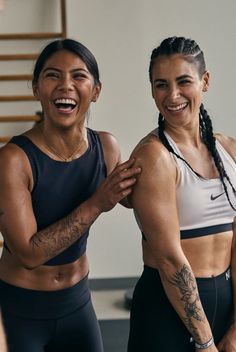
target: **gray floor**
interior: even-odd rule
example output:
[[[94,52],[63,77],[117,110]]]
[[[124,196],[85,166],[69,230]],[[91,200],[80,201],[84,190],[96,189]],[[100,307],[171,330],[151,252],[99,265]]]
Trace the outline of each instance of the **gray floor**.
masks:
[[[126,309],[124,303],[124,298],[126,290],[101,290],[97,291],[91,291],[93,304],[98,318],[99,320],[116,319],[129,319],[129,310]]]
[[[104,348],[104,352],[126,352],[127,350],[128,335],[129,329],[129,320],[117,319],[119,320],[103,320],[99,321],[100,326],[103,339]]]
[[[104,352],[126,352],[127,346],[129,327],[129,310],[125,308],[125,302],[124,298],[125,296],[126,290],[101,290],[97,291],[91,291],[93,304],[99,321],[103,338],[104,348]]]

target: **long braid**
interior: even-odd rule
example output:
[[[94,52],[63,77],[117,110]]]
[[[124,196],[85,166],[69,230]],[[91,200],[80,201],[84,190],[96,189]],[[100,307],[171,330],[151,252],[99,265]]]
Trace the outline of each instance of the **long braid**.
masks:
[[[149,79],[152,84],[152,79],[153,67],[160,56],[169,56],[177,54],[183,55],[186,61],[196,65],[200,79],[201,79],[206,69],[205,61],[203,52],[195,41],[191,39],[183,37],[178,37],[174,36],[163,40],[161,44],[152,51],[149,68]],[[236,191],[229,177],[226,172],[222,161],[216,147],[216,140],[213,134],[213,130],[211,120],[202,103],[200,110],[200,114],[199,118],[201,137],[213,159],[216,167],[219,173],[220,180],[222,184],[229,203],[232,209],[236,210],[230,199],[227,186],[225,180],[227,180],[236,197]],[[160,140],[167,149],[178,158],[184,161],[188,166],[197,176],[203,178],[191,166],[188,162],[175,152],[169,143],[164,133],[165,127],[164,117],[159,113],[159,126],[158,133]]]
[[[225,170],[223,163],[219,154],[216,147],[216,140],[213,133],[212,123],[210,118],[206,110],[205,109],[203,104],[201,104],[200,109],[200,123],[202,134],[203,141],[207,147],[208,150],[212,156],[216,167],[219,173],[220,179],[222,183],[225,192],[228,200],[231,206],[235,211],[236,209],[233,205],[229,197],[227,186],[225,182],[225,178],[227,180],[232,189],[235,196],[236,196],[236,191],[228,175]]]

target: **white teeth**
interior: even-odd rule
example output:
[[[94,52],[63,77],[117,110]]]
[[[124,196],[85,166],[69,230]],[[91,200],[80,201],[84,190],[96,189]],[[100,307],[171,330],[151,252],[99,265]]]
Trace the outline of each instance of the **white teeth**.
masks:
[[[56,99],[55,103],[58,104],[63,104],[76,105],[76,101],[72,99],[66,98],[62,98],[60,99]]]
[[[187,105],[187,103],[185,103],[175,106],[167,106],[168,110],[174,111],[178,111],[186,107]]]

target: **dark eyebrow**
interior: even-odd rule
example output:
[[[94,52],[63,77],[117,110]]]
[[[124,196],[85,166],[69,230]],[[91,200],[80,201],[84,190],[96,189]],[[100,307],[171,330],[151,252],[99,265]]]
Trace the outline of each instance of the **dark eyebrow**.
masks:
[[[154,83],[161,82],[159,83],[163,82],[161,83],[165,83],[168,81],[164,79],[160,79],[158,78],[154,80]]]
[[[79,72],[89,73],[90,72],[86,69],[82,68],[78,68],[71,70],[72,73]]]
[[[178,81],[184,79],[189,78],[187,79],[191,78],[189,79],[193,78],[189,75],[187,74],[183,75],[182,75],[178,77],[177,78],[176,80]]]
[[[176,78],[176,81],[179,81],[187,78],[190,79],[192,78],[190,75],[186,74],[179,76]],[[165,83],[169,80],[158,78],[154,80],[154,83],[158,83],[157,82],[161,83]]]
[[[47,68],[43,69],[43,72],[51,71],[55,71],[59,73],[61,72],[61,70],[57,68],[53,67],[45,67]],[[73,73],[75,72],[79,72],[81,71],[87,73],[89,73],[89,71],[85,69],[81,68],[77,68],[70,71]]]
[[[60,72],[60,70],[56,68],[52,67],[46,67],[46,68],[42,70],[42,72],[46,72],[51,70],[55,71]]]

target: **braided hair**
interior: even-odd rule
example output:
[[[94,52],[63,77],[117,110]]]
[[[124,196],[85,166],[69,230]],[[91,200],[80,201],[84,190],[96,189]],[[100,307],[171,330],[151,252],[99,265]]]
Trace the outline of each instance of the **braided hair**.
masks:
[[[162,41],[160,45],[152,51],[149,69],[149,78],[152,83],[152,73],[153,67],[157,59],[161,56],[169,56],[177,54],[182,54],[189,63],[194,63],[197,67],[197,68],[200,79],[206,70],[204,55],[198,44],[194,40],[182,37],[177,37],[170,37]],[[227,186],[225,180],[226,179],[232,189],[235,196],[236,196],[236,190],[227,174],[220,156],[216,148],[216,140],[213,133],[213,129],[211,119],[204,107],[201,103],[199,115],[199,123],[202,139],[213,159],[219,174],[220,180],[222,184],[229,203],[233,210],[236,210],[230,199]],[[188,166],[198,177],[203,177],[195,171],[187,161],[174,151],[167,138],[164,132],[165,128],[165,121],[163,116],[160,112],[158,122],[158,136],[163,145],[167,148],[169,152],[173,154],[178,158],[184,161]]]

